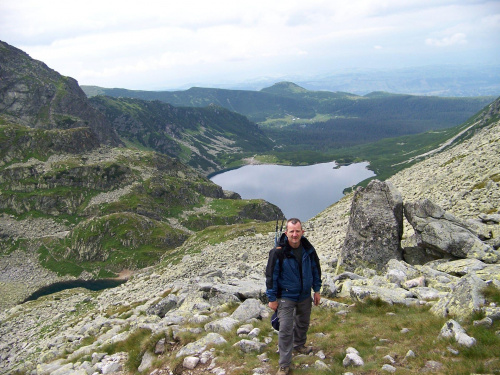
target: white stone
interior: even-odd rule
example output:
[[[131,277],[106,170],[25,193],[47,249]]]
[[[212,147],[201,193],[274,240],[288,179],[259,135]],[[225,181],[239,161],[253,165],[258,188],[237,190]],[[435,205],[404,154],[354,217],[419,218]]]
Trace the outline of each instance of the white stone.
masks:
[[[382,371],[391,372],[389,373],[394,373],[396,372],[396,368],[395,367],[388,364],[384,364],[382,367]]]
[[[192,356],[188,356],[190,357],[185,357],[183,361],[183,367],[189,369],[194,369],[198,364],[200,362],[200,358]]]
[[[343,362],[343,366],[346,367],[351,366],[355,366],[359,367],[364,365],[364,361],[363,360],[358,354],[354,353],[348,353],[344,359]]]

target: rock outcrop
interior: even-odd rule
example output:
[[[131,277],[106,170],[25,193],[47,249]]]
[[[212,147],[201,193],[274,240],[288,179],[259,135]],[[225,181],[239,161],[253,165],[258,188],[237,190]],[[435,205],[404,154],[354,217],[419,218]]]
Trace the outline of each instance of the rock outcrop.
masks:
[[[500,227],[496,222],[496,216],[480,215],[487,224],[461,221],[428,199],[416,202],[408,202],[404,204],[404,214],[413,228],[416,246],[401,249],[403,219],[402,215],[403,205],[400,192],[390,183],[373,180],[368,185],[366,189],[360,188],[354,193],[350,215],[350,219],[345,241],[340,253],[337,272],[358,270],[358,272],[366,268],[371,268],[381,272],[392,259],[403,260],[411,264],[423,264],[436,259],[454,260],[467,258],[471,261],[466,264],[469,269],[480,270],[485,268],[484,263],[494,264],[500,262],[500,252],[480,239],[491,238],[491,233],[497,233]],[[488,236],[484,235],[486,224],[491,231]],[[368,295],[366,291],[357,290],[356,293],[360,293],[364,296]],[[338,288],[329,287],[329,293]],[[392,276],[397,280],[398,276],[395,272]],[[451,268],[447,268],[447,272],[452,273]],[[457,275],[461,270],[456,270]]]
[[[478,259],[487,263],[497,263],[500,259],[500,253],[481,241],[473,230],[468,225],[447,212],[426,198],[425,200],[417,202],[409,202],[404,205],[405,211],[405,215],[415,232],[416,242],[417,246],[424,252],[437,258],[469,258]]]
[[[91,106],[86,96],[77,83],[73,78],[63,76],[48,67],[42,62],[33,59],[22,51],[4,42],[0,41],[0,90],[0,112],[3,117],[15,123],[35,128],[56,129],[89,128],[95,135],[101,143],[116,146],[123,144],[113,128],[103,115]]]
[[[383,268],[390,259],[402,259],[401,242],[403,226],[403,202],[400,192],[389,182],[374,180],[365,188],[359,188],[354,194],[351,207],[349,224],[344,244],[340,254],[339,267],[351,272],[357,268]]]

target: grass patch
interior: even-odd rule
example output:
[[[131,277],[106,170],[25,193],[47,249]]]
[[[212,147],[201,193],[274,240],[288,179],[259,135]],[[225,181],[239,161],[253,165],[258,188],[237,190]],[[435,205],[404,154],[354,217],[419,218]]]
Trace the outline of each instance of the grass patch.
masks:
[[[488,285],[487,287],[482,290],[483,296],[484,296],[486,301],[486,305],[490,304],[491,303],[495,303],[497,306],[500,305],[500,290],[493,285]]]
[[[122,304],[109,306],[106,310],[104,316],[108,318],[119,316],[119,319],[125,319],[127,318],[123,316],[132,312],[131,311],[131,310],[140,305],[144,304],[145,301],[141,301],[130,304]]]
[[[476,338],[478,344],[471,348],[460,347],[454,340],[444,340],[438,339],[439,332],[447,319],[430,314],[428,306],[415,306],[389,305],[379,300],[369,300],[364,303],[358,303],[346,315],[338,315],[335,310],[313,307],[307,345],[313,345],[315,354],[321,349],[326,357],[323,361],[329,368],[327,372],[315,368],[316,356],[293,356],[292,365],[294,374],[340,374],[350,371],[357,374],[383,374],[382,366],[388,363],[384,357],[389,355],[394,359],[398,374],[420,374],[427,361],[437,361],[443,365],[440,374],[494,373],[500,364],[500,339],[495,333],[498,328],[498,322],[493,328],[475,327],[470,323],[461,324],[468,334]],[[228,343],[221,346],[216,347],[217,365],[229,370],[231,374],[253,374],[252,370],[263,365],[257,358],[256,353],[244,353],[233,345],[241,339],[233,331],[224,335]],[[265,350],[268,355],[271,374],[277,369],[279,357],[276,353],[278,338],[270,326],[268,319],[253,323],[255,327],[260,329],[259,339],[262,343],[264,339],[269,336],[272,340]],[[342,363],[348,347],[355,347],[366,364],[360,368],[344,368]],[[417,355],[412,358],[404,358],[410,349]],[[458,350],[458,355],[451,353],[448,348]]]
[[[143,354],[148,350],[152,349],[158,340],[157,335],[152,335],[151,331],[147,329],[139,328],[129,335],[126,340],[107,345],[102,348],[102,351],[110,355],[121,352],[128,352],[128,359],[126,363],[126,368],[133,373],[136,373],[141,363]]]

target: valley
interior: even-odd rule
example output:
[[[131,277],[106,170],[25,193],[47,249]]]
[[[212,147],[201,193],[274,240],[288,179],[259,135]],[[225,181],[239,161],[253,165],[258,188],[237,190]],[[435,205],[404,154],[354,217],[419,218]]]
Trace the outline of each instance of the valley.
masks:
[[[171,93],[132,92],[112,88],[103,96],[88,97],[73,78],[63,76],[14,47],[0,41],[0,331],[0,374],[203,374],[272,374],[277,366],[277,333],[271,329],[265,291],[264,269],[275,238],[275,220],[284,215],[280,207],[261,199],[244,199],[207,179],[211,173],[240,166],[247,161],[300,166],[334,160],[341,165],[367,161],[376,176],[346,191],[344,197],[303,224],[320,257],[323,271],[322,302],[314,311],[309,339],[315,350],[312,356],[294,356],[294,374],[354,371],[358,373],[494,373],[500,369],[500,99],[492,97],[442,98],[376,92],[362,96],[340,92],[310,91],[290,82],[278,83],[258,92],[197,88]],[[67,289],[22,303],[34,292],[60,282],[88,282],[125,274],[129,279],[116,288],[93,291],[83,288]],[[363,358],[363,364],[348,362],[352,348]]]

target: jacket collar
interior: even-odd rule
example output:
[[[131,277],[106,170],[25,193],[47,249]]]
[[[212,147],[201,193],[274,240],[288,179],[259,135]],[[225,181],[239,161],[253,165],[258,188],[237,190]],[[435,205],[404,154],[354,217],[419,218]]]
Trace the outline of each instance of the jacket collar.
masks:
[[[285,233],[283,233],[280,238],[277,245],[283,247],[286,251],[291,251],[291,248],[288,242],[288,239]],[[306,237],[302,236],[301,239],[301,243],[304,249],[308,252],[310,252],[313,248],[312,244],[309,241]]]

